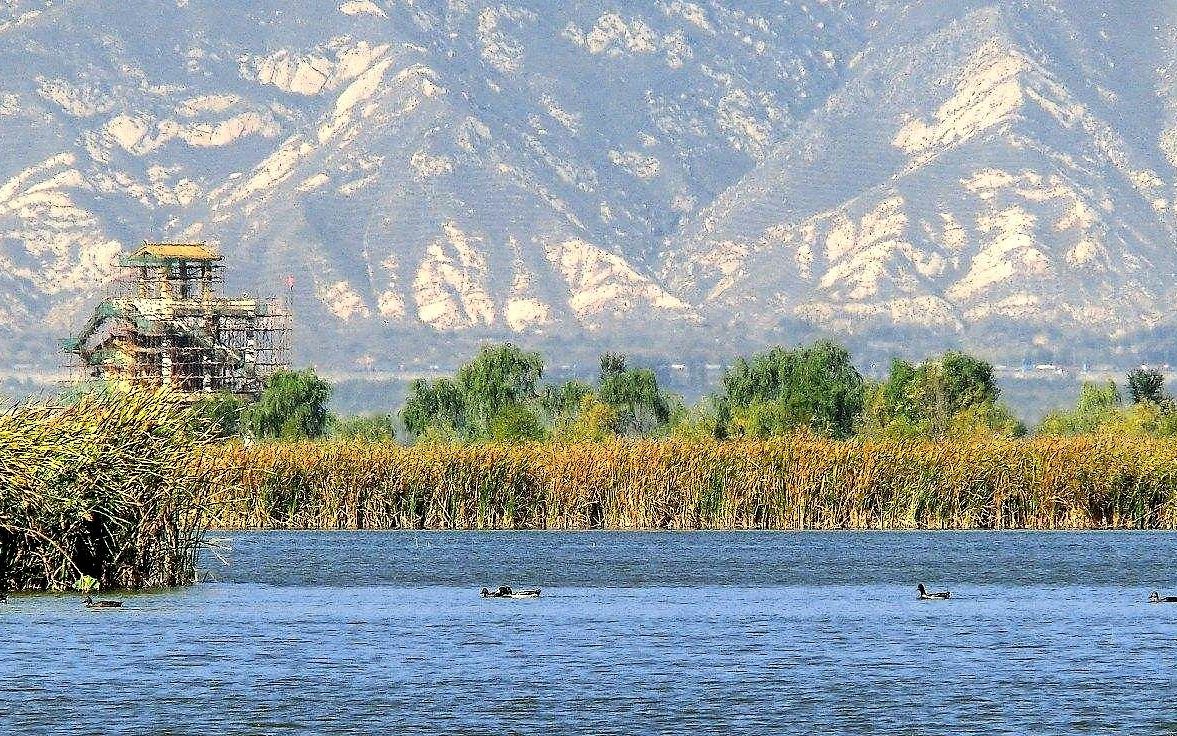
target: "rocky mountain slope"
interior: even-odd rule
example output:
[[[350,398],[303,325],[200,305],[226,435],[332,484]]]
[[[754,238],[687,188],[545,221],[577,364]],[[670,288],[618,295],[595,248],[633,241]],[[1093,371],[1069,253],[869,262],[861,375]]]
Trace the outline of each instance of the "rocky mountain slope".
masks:
[[[1115,2],[665,0],[643,3],[441,0],[350,0],[308,3],[147,1],[119,13],[104,3],[7,1],[0,5],[0,314],[6,363],[53,364],[50,337],[68,333],[113,275],[117,254],[144,238],[198,238],[218,245],[234,270],[230,288],[277,293],[293,274],[300,360],[339,368],[446,360],[482,339],[513,339],[573,360],[609,346],[665,357],[720,357],[758,345],[831,333],[877,352],[965,345],[1005,356],[1073,349],[1153,354],[1167,349],[1177,268],[1173,210],[1177,205],[1177,14],[1161,5]]]
[[[1111,19],[1088,8],[1025,3],[1015,9],[995,4],[961,2],[911,6],[864,46],[842,87],[763,163],[683,227],[682,249],[664,270],[664,276],[719,324],[744,324],[768,339],[810,323],[849,333],[926,332],[931,342],[946,333],[998,348],[1011,342],[1044,346],[1072,341],[1121,342],[1168,319],[1174,292],[1172,110],[1166,89],[1172,69],[1171,12],[1144,11],[1140,17]]]

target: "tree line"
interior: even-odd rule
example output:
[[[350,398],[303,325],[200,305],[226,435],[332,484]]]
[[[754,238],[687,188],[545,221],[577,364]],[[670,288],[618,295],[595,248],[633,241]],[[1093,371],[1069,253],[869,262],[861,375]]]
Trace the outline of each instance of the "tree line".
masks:
[[[717,389],[692,406],[660,386],[655,372],[616,352],[602,355],[595,381],[545,382],[543,356],[509,344],[486,345],[452,377],[413,380],[400,412],[343,418],[328,411],[331,386],[311,370],[281,371],[270,378],[258,401],[248,405],[233,396],[217,395],[200,402],[199,415],[220,436],[244,435],[274,439],[335,438],[422,443],[535,442],[597,442],[619,437],[767,438],[801,432],[834,439],[864,438],[889,439],[977,436],[1020,437],[1031,432],[1002,401],[991,363],[955,350],[919,363],[895,359],[883,380],[864,379],[844,346],[824,340],[792,348],[776,347],[750,357],[737,359],[724,373]],[[1074,409],[1051,412],[1032,431],[1037,434],[1064,435],[1104,432],[1145,436],[1177,436],[1177,406],[1165,390],[1163,373],[1137,368],[1126,377],[1126,396],[1115,383],[1083,385]]]

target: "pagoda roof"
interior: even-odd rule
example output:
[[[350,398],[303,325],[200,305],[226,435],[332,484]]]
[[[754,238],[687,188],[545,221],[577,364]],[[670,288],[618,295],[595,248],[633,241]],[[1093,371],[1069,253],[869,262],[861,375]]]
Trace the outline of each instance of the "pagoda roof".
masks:
[[[212,249],[202,243],[151,243],[145,241],[141,247],[131,254],[127,261],[133,264],[147,264],[170,261],[220,261],[223,257]]]

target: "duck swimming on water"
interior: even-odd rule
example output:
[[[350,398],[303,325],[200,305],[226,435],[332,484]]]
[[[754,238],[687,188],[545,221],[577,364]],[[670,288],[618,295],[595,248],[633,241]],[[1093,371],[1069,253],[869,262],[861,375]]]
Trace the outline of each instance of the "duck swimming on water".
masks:
[[[121,601],[109,600],[94,600],[91,595],[87,594],[82,601],[87,609],[104,609],[119,608],[123,605]]]
[[[927,592],[923,583],[920,583],[917,588],[918,592],[918,600],[942,600],[949,599],[951,594],[949,591],[932,592],[932,593]]]
[[[1161,597],[1158,592],[1154,591],[1149,595],[1149,603],[1177,603],[1177,596],[1171,596]]]
[[[540,589],[527,589],[518,591],[514,591],[508,586],[500,586],[497,590],[491,591],[484,587],[481,591],[480,595],[484,598],[536,598],[540,596]]]

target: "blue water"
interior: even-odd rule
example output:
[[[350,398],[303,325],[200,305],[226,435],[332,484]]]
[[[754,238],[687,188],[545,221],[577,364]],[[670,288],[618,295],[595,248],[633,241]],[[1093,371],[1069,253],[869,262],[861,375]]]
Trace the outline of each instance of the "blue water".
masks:
[[[86,612],[73,596],[20,596],[0,609],[0,733],[162,733],[225,734],[318,733],[738,733],[1112,733],[1135,728],[1177,734],[1177,605],[1147,605],[1151,589],[1177,594],[1177,534],[865,533],[418,533],[254,533],[223,536],[227,565],[207,554],[201,565],[211,580],[185,591],[127,597],[124,611]],[[542,586],[539,600],[482,600],[480,586]],[[948,602],[916,602],[913,587],[919,581],[954,591]]]

